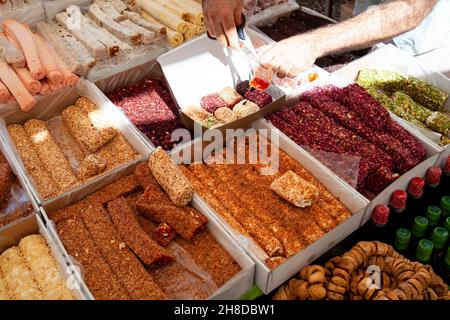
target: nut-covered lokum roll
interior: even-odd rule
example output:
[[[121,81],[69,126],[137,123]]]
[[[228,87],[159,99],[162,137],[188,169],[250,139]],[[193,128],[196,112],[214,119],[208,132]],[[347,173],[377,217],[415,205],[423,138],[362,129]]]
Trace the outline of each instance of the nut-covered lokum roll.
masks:
[[[356,82],[361,86],[365,88],[373,87],[385,89],[389,91],[395,91],[402,88],[407,82],[407,79],[401,74],[396,72],[380,70],[370,69],[363,69],[359,71],[359,73]]]
[[[317,198],[319,194],[319,190],[313,185],[308,182],[296,174],[292,171],[287,171],[284,175],[274,180],[270,187],[271,190],[275,192],[283,198],[298,207],[303,208],[310,206]]]
[[[76,141],[85,147],[89,152],[93,153],[112,139],[117,134],[117,130],[104,121],[104,115],[102,115],[100,109],[92,110],[92,103],[90,103],[85,100],[80,100],[76,105],[66,108],[62,113],[62,119]]]
[[[448,98],[448,94],[444,92],[438,88],[434,86],[429,84],[422,80],[412,76],[409,76],[406,88],[402,89],[417,102],[421,104],[425,107],[432,110],[438,111],[442,109],[445,103]]]
[[[79,215],[66,219],[57,224],[57,232],[68,253],[82,265],[84,281],[96,299],[103,300],[124,300],[130,298],[125,289],[119,281],[97,247],[95,243],[91,238],[82,221]]]
[[[13,142],[22,160],[26,171],[33,179],[39,192],[45,200],[46,199],[57,194],[57,186],[46,169],[41,162],[26,133],[23,127],[20,125],[13,124],[8,126],[8,131]]]
[[[114,138],[105,145],[98,150],[95,154],[97,157],[106,163],[106,167],[105,171],[110,171],[123,164],[131,161],[135,159],[138,155],[138,154],[127,140],[122,133],[117,133]]]
[[[36,150],[39,150],[38,155],[41,161],[51,175],[53,180],[57,183],[60,191],[66,191],[77,182],[77,180],[69,163],[51,135],[44,122],[36,119],[33,119],[26,122],[24,125],[25,130]]]
[[[440,112],[434,112],[426,119],[426,123],[428,127],[437,132],[442,134],[447,137],[450,138],[450,117]]]
[[[2,253],[0,257],[0,268],[3,273],[6,284],[12,299],[17,300],[41,300],[43,296],[40,290],[32,272],[27,265],[26,261],[22,255],[18,247],[11,247],[11,248]]]
[[[414,118],[423,123],[425,123],[425,120],[431,115],[432,111],[415,102],[413,99],[406,94],[400,91],[396,91],[392,97],[395,104],[399,107],[403,109],[414,117]]]
[[[144,264],[149,265],[155,264],[160,265],[165,264],[173,260],[173,258],[169,252],[157,244],[140,226],[133,208],[128,204],[124,197],[122,197],[108,203],[108,212],[121,237],[135,254],[137,255]]]
[[[41,235],[31,235],[22,239],[18,245],[23,255],[34,275],[37,282],[43,293],[43,298],[46,300],[72,300],[75,298],[67,287],[65,279],[61,276],[58,264],[51,254],[49,249],[44,239]]]
[[[106,162],[94,155],[89,155],[85,157],[85,158],[81,163],[77,170],[77,175],[78,179],[82,181],[88,179],[92,177],[100,174],[105,170],[106,166]]]
[[[171,158],[170,155],[160,148],[157,148],[150,157],[149,162],[149,166],[155,178],[166,192],[173,203],[179,206],[184,206],[190,203],[194,194],[194,190],[188,179],[182,174],[175,163]]]
[[[86,228],[105,259],[113,271],[119,281],[127,291],[131,298],[137,300],[143,300],[166,299],[165,295],[146,271],[144,267],[135,255],[131,251],[118,234],[105,209],[100,205],[92,205],[89,209],[82,213],[81,217]]]
[[[137,207],[140,213],[146,216],[155,222],[160,223],[164,222],[172,225],[177,233],[186,240],[192,240],[193,236],[205,228],[208,221],[206,217],[191,207],[177,207],[168,201],[164,201],[164,194],[154,186],[150,186],[140,198],[137,203]]]

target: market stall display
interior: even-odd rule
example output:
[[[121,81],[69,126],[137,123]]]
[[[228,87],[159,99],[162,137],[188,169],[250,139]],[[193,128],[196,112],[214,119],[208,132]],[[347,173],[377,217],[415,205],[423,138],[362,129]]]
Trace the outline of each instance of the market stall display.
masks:
[[[373,242],[360,242],[349,251],[328,261],[324,266],[316,265],[307,266],[301,270],[297,276],[284,285],[274,294],[273,299],[278,300],[292,300],[296,299],[305,300],[346,300],[427,300],[450,299],[448,287],[432,268],[419,262],[413,262],[405,258],[393,249],[390,245],[378,241]],[[374,266],[379,268],[381,274],[371,275],[367,267]]]
[[[298,144],[316,150],[338,154],[351,155],[360,157],[356,189],[370,199],[384,189],[402,174],[419,164],[425,159],[426,152],[420,141],[404,129],[389,116],[388,112],[359,85],[353,84],[344,88],[340,88],[332,86],[317,88],[302,94],[299,98],[299,103],[291,107],[287,107],[267,117],[273,124]],[[345,181],[347,176],[340,175]]]
[[[235,260],[221,245],[207,225],[209,220],[201,213],[189,205],[179,206],[173,203],[167,190],[180,190],[179,185],[170,183],[170,171],[162,172],[160,168],[169,166],[174,170],[178,170],[176,166],[171,165],[171,158],[157,153],[150,158],[150,162],[138,164],[132,175],[126,176],[89,196],[80,202],[47,214],[55,222],[59,237],[67,250],[84,268],[84,279],[89,289],[96,299],[206,299],[242,271],[241,267]],[[161,186],[157,181],[164,182]]]
[[[29,215],[34,211],[30,201],[28,193],[26,193],[17,177],[15,175],[11,167],[4,156],[0,152],[0,229],[5,226]]]
[[[14,145],[26,171],[30,176],[43,199],[49,199],[71,190],[102,173],[110,171],[129,161],[136,159],[139,155],[121,132],[113,126],[111,120],[105,117],[105,113],[86,97],[81,97],[72,105],[46,120],[30,119],[22,124],[8,124],[7,129],[11,140]]]
[[[444,106],[448,98],[448,94],[437,88],[419,79],[412,76],[404,76],[403,74],[391,71],[370,69],[362,69],[358,74],[357,83],[367,89],[371,95],[381,103],[385,107],[401,118],[419,127],[428,129],[436,132],[442,135],[441,140],[441,144],[445,146],[450,142],[450,117],[445,113]]]

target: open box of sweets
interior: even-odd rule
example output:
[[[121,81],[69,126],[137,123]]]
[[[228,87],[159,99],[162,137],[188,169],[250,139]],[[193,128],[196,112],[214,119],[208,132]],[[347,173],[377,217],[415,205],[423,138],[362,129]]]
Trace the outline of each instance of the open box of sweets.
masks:
[[[2,133],[12,158],[18,165],[39,204],[49,201],[57,202],[61,201],[61,195],[68,193],[74,197],[80,197],[88,188],[82,188],[90,185],[96,181],[108,179],[108,172],[120,172],[126,163],[136,161],[148,155],[150,151],[125,117],[113,106],[99,94],[93,84],[82,79],[76,88],[67,93],[62,93],[49,104],[35,108],[32,112],[27,113],[15,112],[3,114]]]
[[[168,155],[161,149],[157,149],[152,155],[149,162],[143,162],[137,165],[130,165],[121,178],[107,186],[94,189],[90,195],[80,201],[58,209],[44,206],[43,211],[49,229],[67,257],[82,266],[84,283],[91,298],[104,299],[238,299],[253,285],[254,264],[243,252],[217,222],[205,216],[197,199],[192,200],[193,192],[188,184],[183,182],[183,177]],[[173,199],[179,200],[174,205]]]
[[[256,264],[255,282],[264,293],[270,292],[283,282],[301,266],[307,263],[328,249],[332,245],[359,227],[364,209],[368,201],[304,151],[291,143],[287,138],[280,137],[279,142],[268,143],[260,152],[273,154],[273,164],[280,160],[279,168],[275,167],[275,171],[264,173],[270,164],[261,161],[249,162],[249,151],[260,141],[269,141],[264,137],[254,132],[235,140],[247,142],[235,145],[229,142],[227,148],[203,162],[196,162],[179,168],[190,181],[206,206],[211,217],[220,221],[252,258]],[[270,189],[271,184],[289,171],[308,185],[312,185],[318,196],[310,207],[300,208],[283,199]],[[173,150],[172,154],[176,157],[189,155],[192,146],[186,145]],[[233,160],[233,156],[227,160],[227,152],[237,155],[245,156],[246,164],[226,163]],[[200,140],[192,142],[202,148]],[[288,174],[287,180],[293,180]],[[237,153],[232,152],[236,146]]]

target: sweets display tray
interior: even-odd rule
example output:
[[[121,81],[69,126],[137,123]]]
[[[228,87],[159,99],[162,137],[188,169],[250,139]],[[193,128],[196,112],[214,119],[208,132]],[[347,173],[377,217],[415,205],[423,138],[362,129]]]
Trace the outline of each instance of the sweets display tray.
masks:
[[[47,120],[52,116],[59,113],[64,109],[69,106],[80,96],[86,96],[102,110],[108,114],[113,124],[124,136],[140,156],[140,157],[131,161],[131,163],[136,163],[148,158],[151,150],[125,116],[110,102],[102,96],[91,82],[81,79],[76,88],[73,88],[69,91],[53,97],[52,101],[43,100],[32,111],[25,113],[19,111],[7,112],[0,111],[0,132],[6,144],[11,161],[17,169],[18,173],[24,180],[31,191],[38,205],[44,204],[56,207],[61,207],[70,201],[77,201],[83,198],[90,193],[91,188],[99,184],[104,186],[110,183],[113,178],[127,169],[127,164],[122,165],[111,171],[104,173],[69,191],[63,194],[50,199],[43,199],[34,184],[33,180],[26,171],[22,161],[7,131],[7,125],[14,123],[23,123],[30,119],[36,119]]]
[[[54,240],[48,229],[44,225],[44,223],[39,215],[40,214],[33,214],[0,230],[0,253],[1,253],[9,248],[18,244],[21,239],[27,236],[35,234],[41,234],[45,239],[50,249],[52,255],[58,263],[61,274],[74,295],[75,299],[82,300],[86,300],[87,297],[82,289],[82,283],[78,281],[76,273],[79,268],[75,265],[71,265],[64,255],[60,248]]]
[[[225,284],[216,291],[209,299],[222,300],[237,300],[253,286],[255,267],[254,263],[236,242],[215,219],[209,219],[207,228],[225,250],[227,250],[234,259],[241,267],[241,271],[233,277]],[[58,248],[63,254],[69,262],[69,266],[76,266],[76,261],[67,252],[58,236],[54,223],[49,219],[47,214],[76,202],[78,202],[68,197],[61,206],[45,205],[41,208],[42,215],[51,236]],[[190,205],[209,218],[210,218],[201,201],[196,196]],[[119,179],[127,174],[132,174],[136,164],[129,164],[124,172],[113,177],[109,184]],[[84,282],[80,273],[76,275],[81,282],[81,287],[85,295],[90,299],[95,299],[92,295]],[[98,183],[89,190],[89,194],[99,190],[106,184]]]
[[[352,216],[344,222],[339,225],[320,239],[288,259],[282,264],[271,271],[259,257],[261,249],[257,248],[253,241],[237,233],[202,199],[197,195],[201,204],[204,208],[204,212],[210,220],[215,220],[221,224],[227,231],[239,244],[255,262],[256,266],[255,273],[255,284],[266,294],[272,291],[295,274],[302,267],[310,263],[320,256],[346,237],[360,226],[361,224],[365,209],[369,202],[346,183],[302,149],[282,135],[279,136],[279,144],[273,143],[306,168],[311,173],[336,197],[351,211]],[[173,156],[175,157],[186,152],[189,154],[194,148],[204,148],[200,140],[197,139],[189,145],[185,145],[172,151]],[[264,120],[260,120],[253,123],[252,127],[255,129],[265,129]]]
[[[366,68],[393,71],[416,77],[434,86],[445,92],[450,94],[450,79],[441,73],[430,69],[418,62],[416,58],[404,52],[391,44],[379,48],[373,52],[361,58],[350,63],[341,69],[333,73],[332,75],[347,81],[352,82],[356,79],[360,70]],[[391,113],[392,117],[409,131],[414,130],[414,134],[418,136],[425,137],[429,142],[433,144],[437,151],[443,149],[438,145],[439,141],[439,136],[433,132],[417,127]],[[450,99],[447,99],[445,106],[445,111],[450,112]]]

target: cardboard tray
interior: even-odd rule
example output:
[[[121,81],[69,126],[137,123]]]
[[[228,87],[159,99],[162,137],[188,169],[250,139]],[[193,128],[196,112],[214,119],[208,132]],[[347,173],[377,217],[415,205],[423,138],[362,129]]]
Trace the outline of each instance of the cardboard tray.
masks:
[[[42,220],[38,214],[33,214],[23,219],[0,230],[0,254],[9,248],[18,244],[21,239],[27,236],[35,234],[41,234],[45,239],[49,247],[53,257],[55,258],[58,263],[60,269],[60,273],[69,285],[76,299],[81,300],[87,299],[84,293],[81,289],[81,283],[76,280],[75,273],[78,267],[74,265],[70,265],[55,242],[47,229],[46,229]]]
[[[51,204],[54,206],[63,206],[66,200],[75,201],[83,198],[90,193],[90,189],[99,183],[105,185],[110,183],[112,177],[120,174],[128,168],[126,163],[113,170],[102,174],[94,178],[66,193],[50,199],[44,200],[40,195],[34,184],[33,179],[27,173],[7,130],[7,125],[14,123],[23,123],[32,118],[47,120],[53,115],[57,114],[70,105],[80,96],[85,96],[92,100],[96,105],[107,114],[114,125],[125,137],[133,147],[141,156],[136,159],[132,160],[131,163],[137,163],[143,159],[147,158],[152,150],[146,145],[141,136],[130,123],[126,117],[110,102],[104,99],[98,92],[94,85],[88,81],[81,79],[76,88],[72,88],[69,92],[64,92],[57,96],[51,101],[45,101],[45,103],[40,103],[34,109],[27,113],[19,112],[2,112],[0,109],[0,130],[7,147],[7,151],[19,174],[24,180],[30,189],[38,205]]]
[[[333,75],[347,81],[352,82],[356,79],[360,70],[364,68],[368,68],[393,71],[402,73],[406,75],[411,75],[423,80],[449,94],[450,94],[450,79],[445,76],[441,73],[434,71],[419,63],[417,59],[405,52],[390,44],[379,48],[373,52],[361,58],[350,63],[341,69],[333,73]],[[415,130],[417,135],[424,136],[435,145],[435,147],[440,149],[439,143],[440,135],[436,133],[420,128],[390,113],[398,122],[404,126]],[[447,112],[450,112],[450,99],[448,99],[444,107]]]
[[[220,300],[236,300],[249,290],[253,285],[255,264],[238,245],[235,241],[215,219],[210,219],[207,228],[225,250],[227,250],[237,263],[241,266],[242,270],[216,291],[209,299]],[[60,240],[53,221],[49,219],[47,214],[62,208],[64,206],[56,206],[47,204],[42,207],[41,211],[48,230],[53,240],[57,245],[59,250],[63,253],[64,257],[69,261],[69,265],[74,266],[78,264],[75,259],[68,254],[63,244]],[[90,299],[95,299],[84,282],[80,273],[75,276],[79,279],[84,295]],[[203,203],[195,196],[191,205],[200,212],[209,217],[208,213],[204,211]],[[115,177],[117,181],[122,176],[132,173],[136,164],[130,164],[125,172]],[[97,183],[90,191],[92,193],[101,189],[105,185]],[[67,205],[75,203],[71,198],[63,202]]]
[[[193,128],[195,122],[184,114],[183,110],[190,106],[200,106],[201,97],[220,91],[226,87],[235,88],[238,83],[249,79],[251,68],[247,57],[242,51],[234,52],[228,48],[224,48],[218,41],[209,39],[206,34],[196,39],[182,45],[161,56],[157,59],[167,80],[171,91],[182,112],[182,120],[188,128]],[[277,86],[272,85],[267,91],[273,98],[273,102],[255,113],[231,123],[222,126],[216,129],[222,130],[249,127],[252,122],[265,116],[281,108],[285,102],[285,95]],[[207,127],[202,129],[206,131]]]
[[[22,174],[20,174],[20,170],[17,165],[17,164],[13,159],[4,140],[2,135],[0,135],[0,152],[4,155],[8,162],[13,172],[17,178],[17,180],[21,187],[24,191],[31,205],[35,212],[39,211],[38,205],[31,191]],[[0,227],[0,231],[9,227],[10,225],[18,223],[22,220],[26,219],[28,217],[24,217],[15,221],[10,224]]]
[[[290,278],[302,268],[313,261],[338,243],[360,227],[365,211],[369,201],[362,196],[347,184],[305,151],[283,135],[279,135],[279,141],[272,142],[300,163],[309,171],[335,196],[354,214],[344,222],[315,242],[295,255],[288,259],[283,264],[272,270],[269,269],[261,258],[261,249],[251,240],[237,233],[222,219],[220,215],[211,208],[200,196],[196,195],[210,220],[215,220],[223,226],[226,230],[239,244],[255,262],[256,266],[255,273],[255,283],[266,295],[278,287],[284,282]],[[172,152],[173,156],[182,156],[183,152],[192,152],[193,149],[204,150],[205,144],[200,139],[196,139],[191,145],[185,145]],[[260,120],[253,123],[252,128],[260,131],[262,135],[269,132],[271,128],[268,127],[265,120]],[[198,161],[203,159],[195,159]]]

